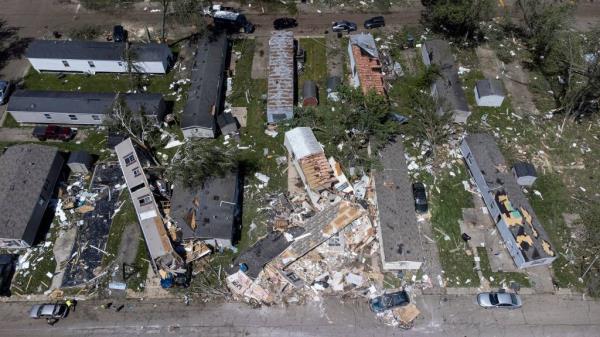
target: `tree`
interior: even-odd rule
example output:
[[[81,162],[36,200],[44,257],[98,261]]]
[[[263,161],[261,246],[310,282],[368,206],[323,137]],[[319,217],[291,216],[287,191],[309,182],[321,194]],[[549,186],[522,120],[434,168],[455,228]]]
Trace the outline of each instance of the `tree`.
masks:
[[[429,93],[422,91],[415,91],[410,102],[411,109],[413,110],[413,117],[411,121],[412,125],[418,136],[430,143],[432,152],[435,157],[438,146],[444,143],[449,134],[450,130],[449,126],[452,120],[453,114],[448,109],[444,109],[443,101],[439,99],[434,99]]]
[[[480,37],[480,22],[489,20],[493,16],[494,10],[494,0],[423,0],[422,3],[425,8],[422,14],[422,19],[433,31],[442,33],[453,39],[472,40],[478,41]]]
[[[142,75],[143,71],[142,67],[138,63],[138,55],[135,49],[127,42],[123,54],[123,61],[125,62],[126,72],[128,76],[130,84],[130,90],[135,91],[142,89]]]
[[[219,143],[206,140],[208,141],[199,141],[187,142],[180,146],[177,153],[173,158],[170,164],[166,169],[167,178],[171,181],[189,187],[202,185],[209,177],[217,176],[221,177],[237,168],[238,166],[236,149],[231,147],[226,147]]]
[[[534,54],[534,63],[539,64],[543,64],[554,47],[558,47],[557,43],[560,32],[566,28],[569,16],[572,14],[573,7],[570,5],[556,5],[548,4],[540,0],[518,0],[517,7],[523,15],[524,29],[524,33],[529,49]]]
[[[139,144],[145,146],[149,149],[157,145],[160,140],[160,130],[155,120],[147,117],[144,106],[137,111],[133,111],[128,107],[124,97],[122,94],[117,93],[113,105],[109,111],[107,122],[109,129],[122,134],[126,134]]]

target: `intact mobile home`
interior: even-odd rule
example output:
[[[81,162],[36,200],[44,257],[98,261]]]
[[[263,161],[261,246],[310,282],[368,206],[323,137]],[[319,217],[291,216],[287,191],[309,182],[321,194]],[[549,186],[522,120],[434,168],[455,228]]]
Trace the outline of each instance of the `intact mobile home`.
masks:
[[[135,44],[89,41],[47,40],[35,40],[29,44],[26,55],[33,68],[39,72],[68,72],[93,74],[98,73],[126,73],[130,70],[126,61],[126,56],[129,51],[133,62],[134,72],[149,74],[165,74],[172,60],[173,56],[167,44],[150,43],[146,44]]]

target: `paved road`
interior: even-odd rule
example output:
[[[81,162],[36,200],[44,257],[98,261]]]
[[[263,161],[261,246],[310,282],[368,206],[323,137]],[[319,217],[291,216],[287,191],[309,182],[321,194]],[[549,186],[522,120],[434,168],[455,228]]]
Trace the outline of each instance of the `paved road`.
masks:
[[[3,322],[0,326],[0,336],[147,336],[275,336],[279,337],[304,336],[460,336],[561,336],[598,336],[600,329],[600,302],[583,300],[579,297],[537,296],[524,296],[524,309],[499,311],[478,309],[472,296],[448,296],[432,295],[418,297],[417,304],[424,314],[409,332],[384,326],[375,320],[364,301],[341,303],[334,298],[321,303],[299,306],[252,309],[245,305],[232,303],[183,305],[179,302],[155,302],[140,301],[130,302],[120,313],[99,308],[97,303],[80,303],[76,311],[53,327],[47,326],[44,321],[36,321],[27,318],[28,303],[3,303],[0,307]]]

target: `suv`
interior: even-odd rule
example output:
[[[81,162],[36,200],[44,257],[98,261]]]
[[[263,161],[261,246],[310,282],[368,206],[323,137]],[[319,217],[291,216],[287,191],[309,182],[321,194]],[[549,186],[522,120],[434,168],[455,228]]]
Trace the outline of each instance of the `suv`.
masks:
[[[426,192],[424,184],[420,182],[416,182],[418,183],[413,183],[412,187],[413,191],[413,195],[415,202],[415,210],[419,213],[426,213],[428,210],[428,205]]]
[[[33,136],[37,138],[41,141],[44,141],[49,139],[53,140],[57,140],[68,141],[74,138],[77,132],[69,127],[63,127],[55,125],[48,125],[44,126],[36,126],[33,131]]]
[[[369,301],[369,305],[371,310],[376,313],[383,312],[396,307],[407,306],[410,302],[409,296],[406,291],[402,290],[394,293],[385,294],[374,298]]]
[[[274,19],[273,26],[275,30],[280,30],[292,28],[296,27],[298,25],[296,20],[294,18],[282,17],[284,18],[279,18],[275,20]]]
[[[374,28],[385,27],[385,21],[383,16],[376,16],[365,21],[364,24],[365,29],[370,29]]]
[[[0,80],[0,105],[2,105],[6,103],[13,87],[11,82],[7,81],[4,81]]]
[[[332,25],[332,31],[335,32],[341,32],[346,31],[349,33],[357,30],[357,26],[355,23],[343,20],[344,21],[333,22]]]
[[[125,30],[122,25],[115,25],[113,28],[113,32],[112,36],[113,38],[113,42],[126,42],[127,40],[127,34]]]

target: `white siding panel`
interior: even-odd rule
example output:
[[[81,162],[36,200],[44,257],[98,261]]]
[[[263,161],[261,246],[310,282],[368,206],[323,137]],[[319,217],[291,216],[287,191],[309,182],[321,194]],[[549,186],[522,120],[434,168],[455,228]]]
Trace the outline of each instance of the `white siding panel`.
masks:
[[[126,62],[122,61],[91,60],[55,59],[42,59],[28,58],[31,64],[38,72],[49,71],[66,72],[93,73],[123,73],[127,72]],[[166,73],[168,61],[166,59],[162,62],[158,61],[154,62],[136,62],[136,65],[141,73],[151,73],[162,74]],[[64,65],[63,61],[67,62],[69,66],[67,67]],[[89,61],[93,62],[94,68],[89,63]]]

